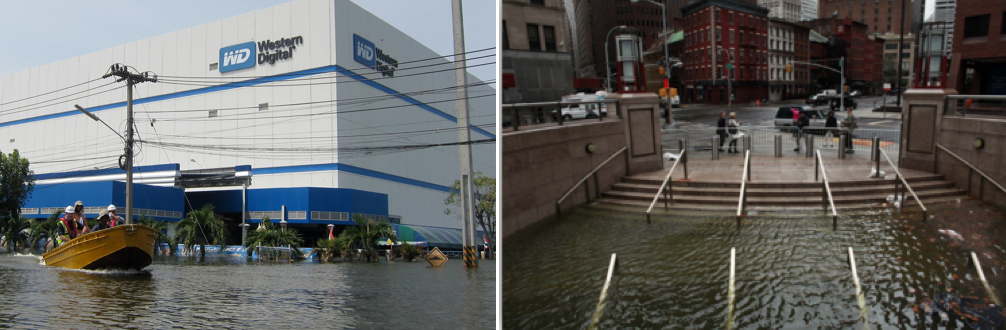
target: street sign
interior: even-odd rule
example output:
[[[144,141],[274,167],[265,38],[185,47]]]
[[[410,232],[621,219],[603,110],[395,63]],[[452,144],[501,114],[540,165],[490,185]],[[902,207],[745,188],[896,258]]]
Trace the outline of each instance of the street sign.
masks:
[[[439,267],[447,261],[447,256],[442,253],[436,246],[427,256],[426,259],[433,267]]]
[[[726,67],[728,70],[732,70],[734,67],[732,63],[728,63],[726,66]]]

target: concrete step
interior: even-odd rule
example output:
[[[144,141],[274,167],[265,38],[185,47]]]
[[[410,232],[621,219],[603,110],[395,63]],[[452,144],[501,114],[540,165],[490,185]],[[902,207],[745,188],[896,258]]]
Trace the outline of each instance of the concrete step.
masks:
[[[808,206],[821,205],[822,201],[819,188],[816,195],[804,194],[797,194],[786,196],[748,196],[747,202],[749,206]],[[686,204],[715,205],[738,205],[739,192],[735,195],[730,196],[726,195],[721,196],[695,195],[683,193],[678,188],[674,192],[672,202]],[[833,196],[835,205],[842,204],[885,203],[887,197],[894,193],[889,191],[876,191],[872,192]],[[654,193],[612,190],[602,194],[603,198],[644,202],[647,207],[654,197]],[[951,188],[935,188],[924,190],[917,190],[916,193],[925,204],[924,199],[938,197],[963,196],[964,192],[960,190]],[[665,198],[662,194],[656,201],[662,207]]]
[[[775,197],[798,196],[820,196],[822,192],[821,185],[817,184],[814,188],[770,188],[752,187],[747,190],[750,197]],[[732,188],[710,187],[701,187],[685,185],[678,186],[680,182],[674,182],[672,189],[675,196],[681,195],[704,196],[739,196],[739,187]],[[857,195],[889,192],[893,194],[894,187],[892,181],[891,185],[852,186],[844,187],[832,187],[833,196]],[[659,185],[631,183],[616,183],[611,186],[613,190],[618,191],[648,193],[652,196],[659,189]],[[924,181],[922,182],[910,183],[916,192],[938,189],[954,188],[954,183],[946,181]]]
[[[758,182],[756,178],[748,184],[750,188],[819,188],[820,182]],[[865,186],[894,186],[894,181],[893,176],[888,176],[892,179],[869,179],[845,181],[835,181],[829,183],[833,188]],[[677,181],[681,178],[672,178],[676,187],[681,186],[717,188],[739,188],[740,184],[739,179],[731,182],[685,181]],[[622,183],[653,185],[659,186],[662,182],[663,178],[640,177],[630,176],[621,178]],[[918,182],[944,180],[944,175],[940,174],[930,174],[922,176],[910,177],[905,180],[910,184]]]

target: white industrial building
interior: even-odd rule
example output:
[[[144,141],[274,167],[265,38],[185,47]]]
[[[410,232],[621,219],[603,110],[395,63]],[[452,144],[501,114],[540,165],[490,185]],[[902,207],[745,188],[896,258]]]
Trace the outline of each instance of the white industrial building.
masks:
[[[137,190],[134,201],[138,213],[169,221],[179,220],[185,211],[211,201],[219,212],[239,221],[245,207],[253,224],[264,214],[307,229],[324,231],[327,224],[348,225],[353,213],[413,226],[417,234],[460,238],[461,221],[454,215],[445,215],[443,202],[452,183],[459,178],[458,136],[453,56],[437,53],[348,0],[300,0],[102,50],[0,77],[0,152],[18,151],[31,162],[39,184],[24,211],[26,217],[47,217],[52,210],[81,200],[88,206],[125,205],[118,159],[123,153],[123,140],[106,127],[73,108],[78,103],[120,133],[125,134],[125,83],[102,77],[114,63],[157,74],[158,81],[137,84],[133,92],[137,134]],[[495,175],[495,89],[468,74],[471,140],[488,140],[472,144],[474,171]],[[469,52],[468,59],[495,55],[495,50]]]

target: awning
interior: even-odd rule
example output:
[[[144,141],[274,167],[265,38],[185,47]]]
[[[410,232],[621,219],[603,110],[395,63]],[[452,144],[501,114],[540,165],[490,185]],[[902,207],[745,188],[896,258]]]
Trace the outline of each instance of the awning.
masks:
[[[398,224],[396,229],[399,241],[412,242],[425,242],[428,246],[433,247],[449,248],[460,250],[463,244],[462,235],[462,230],[460,229],[438,227]],[[483,235],[483,231],[477,231],[475,236],[477,245],[482,245],[481,238]]]

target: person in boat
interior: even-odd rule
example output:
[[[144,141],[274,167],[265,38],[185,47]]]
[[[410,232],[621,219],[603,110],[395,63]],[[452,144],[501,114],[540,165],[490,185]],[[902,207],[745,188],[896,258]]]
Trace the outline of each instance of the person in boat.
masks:
[[[116,208],[114,205],[109,205],[108,209],[102,211],[97,219],[97,224],[93,230],[96,231],[115,227],[122,224],[123,221],[121,217],[115,214]]]
[[[74,215],[74,206],[67,206],[64,216],[58,219],[57,229],[56,246],[59,246],[66,242],[75,238],[80,234],[82,228],[79,227]]]
[[[87,226],[86,219],[84,212],[84,206],[81,200],[77,200],[74,205],[74,216],[77,222],[78,222],[79,228],[83,228],[79,234],[85,234],[90,232],[92,230]]]

